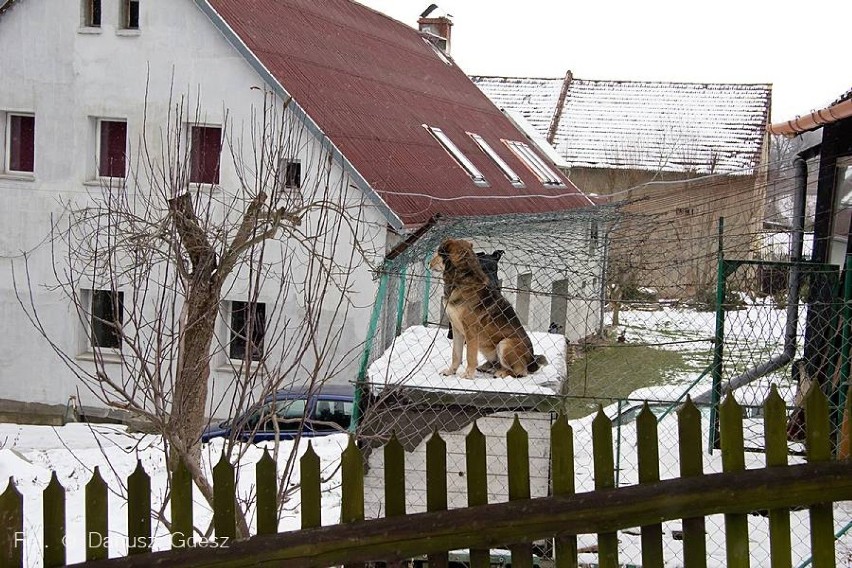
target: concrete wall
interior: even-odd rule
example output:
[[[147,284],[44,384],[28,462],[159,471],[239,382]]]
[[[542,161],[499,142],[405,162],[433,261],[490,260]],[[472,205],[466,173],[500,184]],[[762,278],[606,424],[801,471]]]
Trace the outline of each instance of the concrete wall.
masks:
[[[103,25],[98,29],[81,27],[81,1],[20,2],[0,18],[0,114],[11,111],[35,114],[35,173],[31,176],[0,174],[0,319],[6,332],[0,346],[0,384],[7,399],[63,405],[73,393],[85,405],[100,404],[29,322],[17,299],[31,294],[44,330],[71,365],[86,371],[92,369],[85,328],[73,305],[62,291],[50,287],[67,264],[67,250],[50,249],[51,224],[67,222],[66,204],[92,204],[102,198],[104,183],[95,177],[96,118],[126,119],[131,173],[144,170],[136,161],[145,142],[150,155],[160,162],[165,150],[179,147],[160,139],[177,104],[182,106],[183,128],[187,122],[224,126],[230,135],[222,154],[220,184],[208,196],[220,217],[228,216],[228,204],[241,195],[240,175],[252,172],[251,129],[257,125],[265,103],[277,107],[298,137],[293,150],[303,165],[303,179],[324,154],[320,142],[304,130],[276,98],[271,102],[261,79],[191,1],[147,0],[141,3],[140,31],[118,30],[119,0],[103,0]],[[302,321],[309,306],[322,305],[321,326],[339,330],[339,351],[348,361],[334,378],[340,383],[354,379],[353,352],[363,340],[375,289],[369,266],[385,252],[386,222],[377,210],[364,204],[364,198],[336,162],[312,173],[327,195],[359,217],[351,232],[343,227],[321,227],[322,215],[306,216],[302,228],[324,235],[316,242],[328,255],[349,263],[356,231],[368,250],[368,259],[351,261],[357,264],[346,277],[346,294],[334,289],[321,299],[305,300],[304,282],[317,268],[299,246],[285,244],[266,252],[271,267],[283,258],[296,260],[286,272],[273,275],[269,283],[289,279],[294,293],[281,300],[280,286],[261,288],[257,300],[273,303],[291,321]],[[216,400],[234,384],[234,370],[222,353],[214,355]],[[225,300],[245,300],[251,275],[243,271],[226,286]],[[151,181],[145,177],[127,182],[128,195],[151,195]],[[218,336],[226,341],[225,319],[219,322]],[[128,369],[115,363],[114,373],[127,375]],[[131,279],[124,284],[129,292],[140,285]],[[292,380],[304,379],[305,372],[291,373]],[[339,316],[342,303],[349,311],[345,319]],[[92,284],[102,275],[91,274]],[[179,148],[185,150],[187,142],[182,139]],[[228,142],[233,142],[234,160]]]

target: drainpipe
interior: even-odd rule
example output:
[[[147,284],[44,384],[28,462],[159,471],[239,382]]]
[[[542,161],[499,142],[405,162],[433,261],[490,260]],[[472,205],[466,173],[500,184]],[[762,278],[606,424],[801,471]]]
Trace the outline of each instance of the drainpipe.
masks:
[[[798,263],[802,262],[807,181],[807,164],[800,154],[793,161],[795,172],[794,216],[793,223],[793,237],[791,245],[791,258],[792,264],[789,276],[787,297],[786,324],[784,346],[782,353],[730,380],[722,386],[722,393],[736,389],[785,366],[792,361],[796,353],[797,341],[798,308],[800,287],[800,268]],[[692,398],[696,404],[706,404],[711,401],[712,389]]]

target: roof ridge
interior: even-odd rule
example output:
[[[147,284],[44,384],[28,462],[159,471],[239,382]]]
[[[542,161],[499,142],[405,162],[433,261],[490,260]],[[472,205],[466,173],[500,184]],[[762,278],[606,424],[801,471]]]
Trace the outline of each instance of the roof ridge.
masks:
[[[646,80],[616,79],[586,79],[574,76],[574,82],[597,83],[643,84],[665,85],[714,86],[737,87],[766,87],[771,90],[773,84],[766,82],[748,83],[726,82],[688,81],[668,81]]]
[[[533,77],[511,76],[487,75],[469,74],[470,79],[517,79],[538,80],[542,80],[563,81],[565,77]]]

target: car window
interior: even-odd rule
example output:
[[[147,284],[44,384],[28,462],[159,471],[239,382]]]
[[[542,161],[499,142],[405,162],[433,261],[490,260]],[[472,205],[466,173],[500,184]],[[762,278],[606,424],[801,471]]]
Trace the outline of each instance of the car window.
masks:
[[[317,401],[313,412],[311,416],[313,430],[318,431],[332,431],[347,430],[350,426],[354,405],[352,401],[336,400],[320,397]]]
[[[276,428],[275,423],[276,419],[278,423],[278,430],[293,430],[297,429],[299,422],[303,416],[305,411],[306,403],[305,399],[287,399],[281,400],[273,401],[264,405],[254,413],[247,423],[248,429],[253,429],[259,422],[258,431],[274,431]]]

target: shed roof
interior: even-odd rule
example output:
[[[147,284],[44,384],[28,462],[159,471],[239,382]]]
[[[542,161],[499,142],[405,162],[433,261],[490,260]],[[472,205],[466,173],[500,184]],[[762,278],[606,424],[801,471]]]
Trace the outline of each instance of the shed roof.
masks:
[[[770,107],[771,84],[731,84],[590,80],[573,78],[569,71],[565,79],[539,79],[496,77],[473,77],[474,82],[500,107],[518,109],[534,124],[549,128],[540,132],[550,138],[557,150],[572,166],[703,173],[749,174],[759,164]],[[548,113],[557,119],[547,122]]]
[[[563,176],[564,187],[545,187],[501,140],[525,140],[520,132],[450,59],[448,64],[417,30],[349,0],[195,0],[231,42],[272,76],[340,152],[343,157],[404,225],[418,225],[434,215],[493,215],[511,213],[540,213],[591,205],[589,200]],[[488,187],[478,186],[422,125],[440,127],[485,176]],[[524,188],[515,188],[494,162],[476,144],[466,132],[479,133],[523,180]]]

